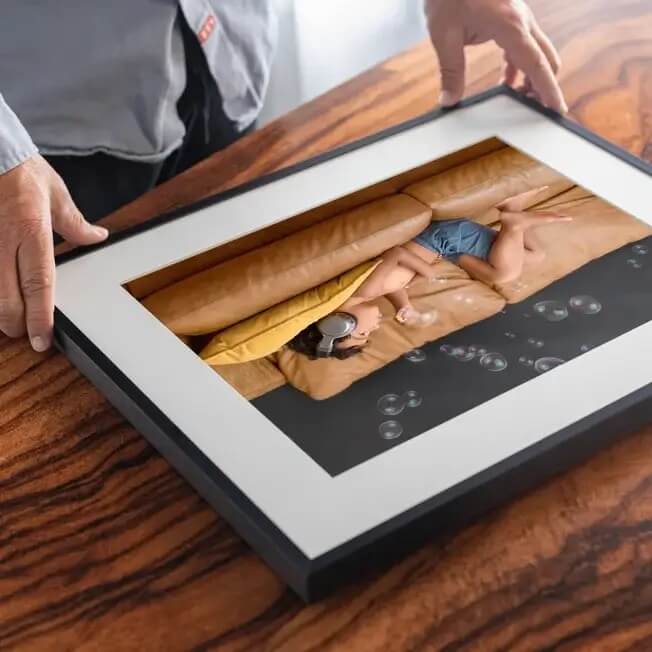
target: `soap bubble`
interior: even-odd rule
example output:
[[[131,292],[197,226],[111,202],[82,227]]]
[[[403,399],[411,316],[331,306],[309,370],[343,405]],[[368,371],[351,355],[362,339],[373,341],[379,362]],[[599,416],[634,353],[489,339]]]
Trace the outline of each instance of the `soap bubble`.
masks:
[[[426,327],[436,322],[438,318],[438,312],[435,310],[431,310],[422,313],[416,312],[411,313],[406,317],[405,324],[412,327]]]
[[[647,254],[649,250],[647,246],[643,244],[635,244],[632,248],[633,253],[634,253],[638,255],[645,255]]]
[[[377,402],[377,407],[380,413],[389,416],[394,416],[399,414],[405,409],[405,400],[401,396],[394,394],[388,394],[381,397]]]
[[[535,338],[528,338],[527,342],[532,346],[535,348],[543,348],[544,344],[544,342]]]
[[[403,428],[401,424],[397,421],[393,420],[389,420],[384,422],[380,424],[379,429],[379,433],[382,438],[386,440],[392,440],[400,437],[403,432]]]
[[[534,365],[534,361],[533,359],[528,357],[529,356],[520,356],[518,360],[521,364],[527,367],[533,367]]]
[[[455,348],[450,345],[446,344],[444,344],[440,346],[439,351],[447,355],[451,355],[454,349]]]
[[[467,351],[474,354],[474,356],[480,357],[486,354],[487,353],[487,349],[478,345],[470,345],[467,347]]]
[[[584,344],[580,346],[580,351],[582,352],[586,352],[592,348],[590,345]]]
[[[524,318],[529,319],[531,318],[531,314],[529,313],[524,313],[523,316]]]
[[[516,337],[517,337],[515,333],[509,331],[504,333],[505,337],[506,337],[509,339],[516,339]]]
[[[638,260],[634,259],[627,259],[627,264],[634,269],[641,269],[643,266]]]
[[[454,359],[463,362],[467,362],[473,360],[477,354],[475,352],[471,351],[464,347],[455,347],[452,352],[451,355]]]
[[[426,360],[426,355],[424,351],[420,349],[415,349],[410,351],[404,355],[405,359],[411,362],[416,363],[422,362]]]
[[[403,398],[407,407],[411,408],[415,408],[421,405],[422,401],[422,398],[416,390],[408,390],[403,394]]]
[[[482,356],[480,360],[480,365],[489,371],[496,372],[500,372],[507,368],[508,364],[506,359],[502,354],[495,352],[491,352]]]
[[[539,373],[544,373],[549,371],[559,366],[565,362],[563,359],[554,357],[544,357],[537,360],[534,365],[535,370]]]
[[[561,321],[568,317],[568,311],[565,305],[559,301],[551,300],[537,302],[533,307],[534,312],[541,317],[550,322],[556,322]]]
[[[572,309],[583,314],[592,315],[599,313],[602,309],[602,304],[594,298],[588,295],[578,295],[570,298],[569,305]]]

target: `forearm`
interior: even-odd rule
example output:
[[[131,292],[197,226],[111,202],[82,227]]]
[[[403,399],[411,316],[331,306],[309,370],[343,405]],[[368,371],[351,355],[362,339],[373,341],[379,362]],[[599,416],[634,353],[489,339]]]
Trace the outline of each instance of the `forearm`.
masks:
[[[398,263],[403,266],[426,278],[430,278],[433,276],[434,272],[433,266],[429,264],[412,252],[402,247],[398,247]]]
[[[15,114],[0,95],[0,174],[5,173],[23,162],[32,156],[38,151],[27,131]]]

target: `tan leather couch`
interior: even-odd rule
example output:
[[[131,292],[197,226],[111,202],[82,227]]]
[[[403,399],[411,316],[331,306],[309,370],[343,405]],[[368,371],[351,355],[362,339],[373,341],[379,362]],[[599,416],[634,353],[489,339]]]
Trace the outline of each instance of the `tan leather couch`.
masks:
[[[577,186],[554,171],[515,150],[495,142],[477,148],[475,157],[460,163],[460,154],[452,158],[449,169],[413,171],[350,199],[348,209],[340,210],[342,199],[316,213],[306,214],[255,235],[251,240],[230,244],[199,262],[191,261],[140,284],[142,301],[162,322],[196,349],[216,332],[330,279],[351,268],[413,238],[432,220],[466,216],[498,228],[494,205],[509,196],[546,184],[548,188],[534,208],[552,208],[574,216],[573,223],[543,226],[538,233],[547,247],[547,258],[541,266],[526,268],[519,282],[489,288],[449,262],[441,262],[438,282],[417,281],[409,291],[415,305],[420,310],[436,309],[439,319],[426,329],[409,329],[391,320],[391,305],[384,299],[379,303],[387,318],[361,354],[346,360],[310,360],[286,347],[265,359],[213,369],[250,400],[288,383],[316,399],[326,399],[411,350],[499,312],[507,303],[519,302],[586,263],[624,245],[650,235],[652,229]],[[154,291],[143,297],[143,286]]]

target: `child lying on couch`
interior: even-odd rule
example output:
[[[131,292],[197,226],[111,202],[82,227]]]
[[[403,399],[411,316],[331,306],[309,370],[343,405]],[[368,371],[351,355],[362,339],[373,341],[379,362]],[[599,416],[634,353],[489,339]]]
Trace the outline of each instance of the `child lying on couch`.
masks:
[[[410,327],[431,324],[431,319],[414,309],[410,302],[406,288],[415,277],[421,276],[429,280],[436,279],[436,261],[447,259],[457,264],[473,278],[491,285],[513,281],[520,276],[526,261],[536,264],[543,261],[545,254],[536,237],[535,228],[544,224],[573,219],[553,212],[522,212],[535,196],[547,188],[543,187],[507,199],[498,205],[501,227],[499,231],[464,218],[433,222],[415,238],[382,254],[380,263],[354,294],[334,312],[303,330],[287,344],[291,349],[311,357],[332,357],[344,359],[361,352],[371,333],[379,328],[381,317],[380,308],[373,302],[384,295],[395,308],[395,320]]]

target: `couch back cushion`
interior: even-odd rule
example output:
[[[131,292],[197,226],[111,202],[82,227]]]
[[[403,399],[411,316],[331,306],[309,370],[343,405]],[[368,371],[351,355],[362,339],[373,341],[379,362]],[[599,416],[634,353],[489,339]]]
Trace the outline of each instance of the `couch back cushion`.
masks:
[[[378,200],[341,214],[180,281],[149,296],[142,303],[175,333],[185,335],[201,335],[221,330],[333,278],[397,245],[412,239],[429,224],[432,214],[429,208],[409,196],[399,194]]]
[[[506,148],[483,156],[407,187],[402,191],[431,207],[433,211],[433,219],[446,219],[458,217],[468,217],[485,224],[495,221],[497,214],[493,207],[509,196],[515,195],[537,187],[548,186],[547,190],[534,198],[532,202],[540,202],[574,186],[573,182],[537,161],[511,148]]]
[[[211,365],[222,365],[235,364],[260,359],[277,352],[283,346],[304,329],[339,308],[362,285],[381,261],[374,262],[370,261],[360,265],[334,279],[274,306],[252,317],[230,327],[217,334],[200,353],[200,357]]]

